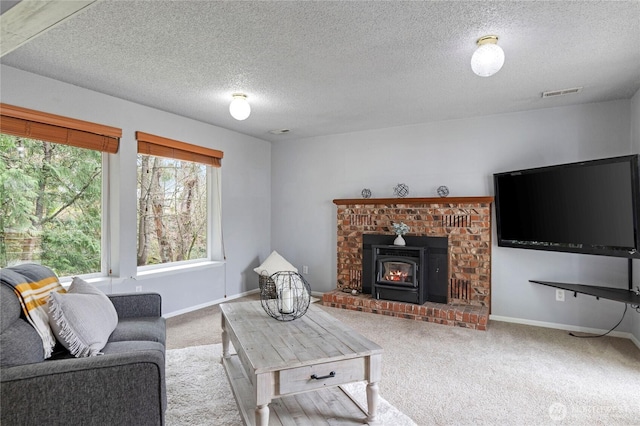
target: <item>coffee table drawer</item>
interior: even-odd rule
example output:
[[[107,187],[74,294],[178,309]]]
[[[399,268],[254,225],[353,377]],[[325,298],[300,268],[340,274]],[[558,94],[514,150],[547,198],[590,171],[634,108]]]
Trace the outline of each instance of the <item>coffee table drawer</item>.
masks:
[[[278,390],[280,395],[311,390],[343,384],[366,379],[365,370],[365,357],[356,358],[312,365],[283,370],[279,372]],[[315,375],[317,379],[311,377]]]

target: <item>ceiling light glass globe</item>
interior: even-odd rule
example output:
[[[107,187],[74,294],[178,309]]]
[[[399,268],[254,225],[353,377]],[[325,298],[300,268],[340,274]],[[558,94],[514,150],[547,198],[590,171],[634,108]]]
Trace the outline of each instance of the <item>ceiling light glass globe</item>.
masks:
[[[473,54],[471,60],[471,67],[474,73],[482,77],[488,77],[498,72],[503,66],[505,58],[504,52],[501,47],[496,44],[491,44],[482,44]]]
[[[231,116],[235,119],[240,121],[244,120],[249,117],[251,110],[250,106],[245,96],[234,96],[230,104],[229,109]]]

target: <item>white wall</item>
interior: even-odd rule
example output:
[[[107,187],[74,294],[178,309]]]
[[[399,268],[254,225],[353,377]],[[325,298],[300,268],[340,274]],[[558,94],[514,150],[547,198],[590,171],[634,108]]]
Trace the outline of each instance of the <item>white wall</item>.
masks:
[[[257,288],[257,279],[251,270],[270,253],[270,188],[271,146],[268,142],[165,112],[11,68],[3,65],[0,69],[0,100],[5,103],[121,128],[123,132],[119,152],[110,157],[111,186],[113,195],[111,213],[113,228],[112,270],[116,280],[97,283],[103,288],[114,293],[134,291],[136,286],[143,285],[143,291],[156,291],[163,295],[163,313],[169,314],[207,303]],[[129,277],[136,277],[136,146],[135,134],[138,130],[224,151],[222,171],[223,230],[226,253],[226,264],[210,266],[176,274],[144,276],[135,281]]]
[[[631,119],[632,123],[631,128],[631,134],[632,152],[640,155],[640,90],[638,90],[631,101]],[[632,315],[632,333],[635,338],[636,343],[640,348],[640,314]],[[634,259],[634,282],[633,280],[634,289],[640,287],[640,261]]]
[[[328,291],[336,288],[336,208],[332,200],[338,198],[359,198],[362,188],[371,188],[374,197],[393,197],[393,187],[401,181],[410,187],[410,197],[435,197],[437,187],[444,184],[449,187],[451,196],[493,196],[492,173],[515,169],[630,154],[630,101],[622,100],[569,107],[550,108],[532,111],[304,139],[275,142],[272,149],[272,246],[299,268],[303,265],[309,265],[308,281],[314,291]],[[575,298],[568,294],[565,302],[556,302],[554,288],[528,283],[529,279],[627,287],[627,260],[619,258],[546,252],[498,247],[494,241],[492,268],[492,315],[608,330],[620,319],[624,306],[618,303],[581,295]],[[628,314],[618,331],[629,331],[631,320]]]

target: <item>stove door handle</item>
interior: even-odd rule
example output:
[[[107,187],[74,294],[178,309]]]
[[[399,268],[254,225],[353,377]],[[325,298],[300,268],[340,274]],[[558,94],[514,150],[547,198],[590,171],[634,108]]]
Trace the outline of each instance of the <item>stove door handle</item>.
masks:
[[[323,379],[332,378],[336,376],[336,375],[335,371],[331,371],[328,375],[324,376],[318,376],[315,374],[311,375],[311,379],[319,380]]]

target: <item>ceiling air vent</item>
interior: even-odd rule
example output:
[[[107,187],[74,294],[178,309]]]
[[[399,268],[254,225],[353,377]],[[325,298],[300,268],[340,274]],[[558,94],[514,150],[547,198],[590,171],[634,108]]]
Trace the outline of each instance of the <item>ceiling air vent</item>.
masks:
[[[576,87],[574,88],[565,89],[559,90],[542,92],[542,98],[545,98],[561,96],[573,94],[576,94],[582,91],[583,87]]]
[[[275,135],[278,135],[285,134],[290,132],[290,129],[286,129],[287,128],[283,129],[279,129],[271,130],[268,132]]]

